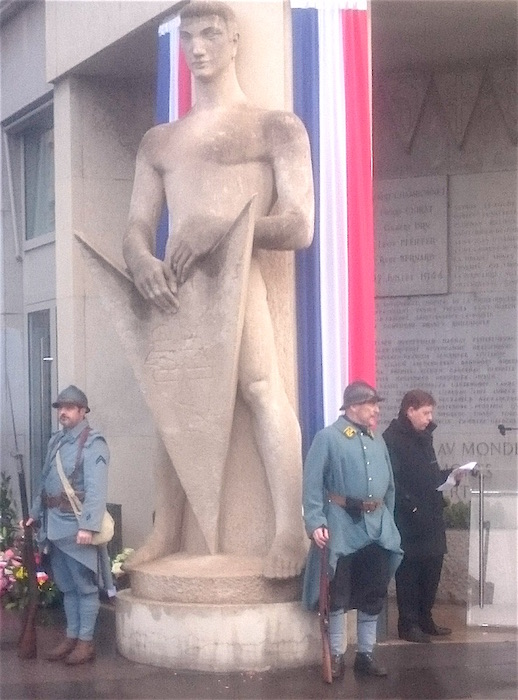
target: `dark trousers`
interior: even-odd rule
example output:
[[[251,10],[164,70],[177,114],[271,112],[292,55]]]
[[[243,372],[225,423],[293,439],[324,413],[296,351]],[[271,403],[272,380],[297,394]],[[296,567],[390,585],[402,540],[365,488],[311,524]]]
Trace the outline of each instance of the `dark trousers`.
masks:
[[[332,611],[340,609],[348,610],[357,609],[369,615],[376,615],[380,613],[385,599],[390,578],[389,564],[390,552],[373,543],[350,555],[339,557],[334,577],[330,582],[330,607]]]
[[[443,555],[427,557],[421,559],[404,557],[395,574],[397,602],[399,614],[399,629],[406,630],[413,626],[429,626],[432,621],[432,610],[435,600],[440,578],[443,561]]]

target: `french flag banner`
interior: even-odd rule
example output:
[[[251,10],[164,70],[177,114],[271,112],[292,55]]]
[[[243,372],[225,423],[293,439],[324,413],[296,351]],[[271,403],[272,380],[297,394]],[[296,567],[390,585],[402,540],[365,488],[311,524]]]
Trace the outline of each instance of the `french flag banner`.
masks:
[[[293,64],[294,110],[306,125],[311,144],[315,186],[316,207],[315,236],[310,248],[297,254],[296,270],[299,385],[299,414],[302,430],[304,456],[317,430],[335,420],[342,402],[343,389],[349,382],[359,379],[375,383],[374,245],[373,240],[371,90],[370,67],[370,18],[367,0],[292,0]]]
[[[293,66],[294,110],[305,124],[310,137],[314,173],[316,206],[315,236],[311,248],[298,253],[296,266],[299,387],[299,412],[305,455],[316,431],[336,419],[345,385],[356,378],[375,383],[374,312],[374,255],[373,248],[370,47],[370,21],[367,0],[292,0]],[[179,45],[179,18],[175,17],[159,26],[156,122],[163,123],[177,120],[190,109],[192,101],[190,74]],[[168,213],[164,211],[157,234],[156,255],[163,258],[168,232]]]

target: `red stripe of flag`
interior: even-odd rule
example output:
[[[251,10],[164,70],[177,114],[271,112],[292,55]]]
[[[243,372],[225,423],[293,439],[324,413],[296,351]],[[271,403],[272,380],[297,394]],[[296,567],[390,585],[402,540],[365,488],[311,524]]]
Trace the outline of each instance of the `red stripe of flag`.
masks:
[[[345,61],[346,114],[348,244],[349,305],[349,381],[362,378],[373,385],[376,380],[375,357],[375,311],[372,173],[372,140],[370,106],[369,44],[368,15],[367,11],[343,10],[343,42]]]
[[[181,118],[189,111],[192,105],[191,82],[191,75],[185,59],[184,52],[180,49],[179,53],[178,68],[178,117]]]

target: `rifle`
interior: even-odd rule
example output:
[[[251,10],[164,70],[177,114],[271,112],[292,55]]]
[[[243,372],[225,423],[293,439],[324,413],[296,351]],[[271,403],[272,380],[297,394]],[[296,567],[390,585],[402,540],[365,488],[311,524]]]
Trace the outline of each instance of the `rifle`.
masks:
[[[331,684],[333,681],[331,667],[331,655],[329,631],[330,596],[329,589],[328,564],[328,549],[325,545],[320,551],[321,556],[320,563],[319,611],[320,627],[322,643],[322,677],[325,682]]]
[[[22,555],[22,561],[28,577],[28,601],[23,614],[21,631],[17,645],[17,654],[19,658],[24,659],[36,658],[37,653],[36,618],[38,603],[38,587],[32,526],[25,525],[29,517],[29,510],[23,461],[23,456],[19,450],[15,425],[13,404],[9,381],[7,377],[7,385],[10,403],[15,447],[15,454],[11,455],[18,461],[17,471],[24,528]]]

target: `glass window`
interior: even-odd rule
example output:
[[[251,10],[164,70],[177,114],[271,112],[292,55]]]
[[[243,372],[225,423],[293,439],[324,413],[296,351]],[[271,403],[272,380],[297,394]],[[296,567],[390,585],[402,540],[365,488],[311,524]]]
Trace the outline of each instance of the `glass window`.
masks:
[[[54,160],[54,137],[53,128],[41,125],[37,125],[23,132],[24,156],[25,224],[26,240],[31,240],[39,236],[54,232],[55,228]]]
[[[31,466],[31,491],[33,492],[42,467],[46,452],[46,448],[51,435],[52,427],[51,402],[51,366],[50,351],[51,347],[50,314],[49,308],[28,313],[28,333],[29,405],[29,422]]]

